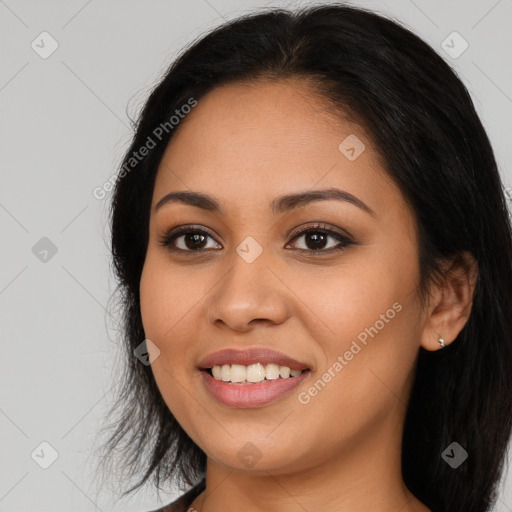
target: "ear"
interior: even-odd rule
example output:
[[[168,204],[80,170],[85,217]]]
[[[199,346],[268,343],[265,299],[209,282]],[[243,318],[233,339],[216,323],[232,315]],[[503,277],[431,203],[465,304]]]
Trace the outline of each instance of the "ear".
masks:
[[[444,263],[443,284],[432,284],[430,301],[425,313],[425,317],[421,340],[421,346],[427,350],[432,351],[442,348],[439,342],[439,338],[443,338],[446,346],[454,341],[469,319],[472,307],[474,292],[478,276],[478,264],[471,253],[465,251]]]

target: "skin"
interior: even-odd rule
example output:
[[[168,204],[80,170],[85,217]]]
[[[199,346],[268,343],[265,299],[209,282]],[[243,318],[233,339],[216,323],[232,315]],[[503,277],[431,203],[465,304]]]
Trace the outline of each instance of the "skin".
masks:
[[[248,85],[239,83],[216,88],[204,97],[181,124],[168,145],[156,177],[150,221],[150,236],[140,284],[141,311],[145,333],[160,351],[151,367],[164,400],[187,434],[207,455],[206,490],[191,505],[200,512],[323,510],[391,512],[429,511],[404,485],[400,467],[401,433],[419,347],[437,351],[441,335],[449,345],[469,318],[477,264],[466,254],[441,286],[433,286],[429,306],[422,310],[419,300],[418,238],[413,213],[383,168],[381,160],[364,129],[338,113],[303,81],[291,79]],[[299,387],[270,404],[252,409],[229,407],[216,401],[207,390],[197,366],[202,357],[226,347],[269,346],[307,364],[313,371]],[[314,202],[276,216],[269,211],[269,202],[279,195],[332,187],[347,190],[375,211],[375,217],[350,203],[332,200]],[[363,330],[372,326],[397,302],[403,308],[379,330],[340,372],[306,404],[298,402],[298,393],[306,391],[347,351]],[[202,246],[204,251],[186,256],[170,252],[158,242],[172,228],[183,224],[213,230]],[[212,195],[220,203],[223,213],[212,213],[190,205],[171,203],[154,212],[155,204],[170,191],[194,190]],[[339,243],[331,237],[315,253],[310,233],[293,240],[298,227],[313,226],[322,221],[335,231],[347,230],[355,243],[337,252],[328,251]],[[349,134],[355,134],[367,148],[352,162],[337,148]],[[249,264],[234,250],[250,235],[264,249],[256,260]],[[262,456],[252,467],[246,466],[237,454],[249,440]],[[193,241],[182,236],[174,241],[181,249],[194,251]]]

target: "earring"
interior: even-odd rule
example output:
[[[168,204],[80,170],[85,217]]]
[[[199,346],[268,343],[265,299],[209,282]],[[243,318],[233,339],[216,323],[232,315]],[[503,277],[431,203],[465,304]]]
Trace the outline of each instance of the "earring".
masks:
[[[446,347],[445,346],[445,340],[441,337],[440,336],[439,340],[438,340],[441,347],[442,348]]]

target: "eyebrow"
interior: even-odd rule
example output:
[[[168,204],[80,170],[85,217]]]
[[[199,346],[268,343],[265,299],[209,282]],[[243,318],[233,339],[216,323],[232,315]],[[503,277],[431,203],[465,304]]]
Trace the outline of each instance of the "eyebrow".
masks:
[[[376,213],[360,199],[346,191],[335,188],[329,188],[327,189],[294,193],[281,196],[273,200],[270,204],[270,211],[275,215],[284,213],[313,202],[325,200],[335,200],[347,202],[359,208],[372,216],[376,217]],[[177,191],[169,193],[160,199],[155,206],[155,212],[167,204],[175,202],[197,207],[215,213],[222,213],[222,209],[219,204],[211,195],[203,193],[188,191]]]

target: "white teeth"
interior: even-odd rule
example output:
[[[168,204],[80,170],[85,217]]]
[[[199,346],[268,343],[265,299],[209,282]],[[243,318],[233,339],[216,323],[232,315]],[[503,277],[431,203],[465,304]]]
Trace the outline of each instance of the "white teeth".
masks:
[[[212,373],[214,378],[218,380],[222,380],[222,370],[220,366],[214,366],[212,369]]]
[[[246,380],[249,382],[261,382],[265,377],[265,368],[261,363],[257,363],[252,365],[247,366],[247,375]]]
[[[228,364],[213,366],[211,370],[214,378],[226,382],[241,383],[245,382],[256,383],[266,380],[284,379],[292,377],[296,377],[302,373],[302,370],[292,370],[286,366],[282,366],[272,363],[265,365],[257,363],[248,366],[237,364]]]
[[[221,370],[221,379],[224,381],[230,381],[230,365],[224,364],[226,365],[222,365]]]
[[[265,368],[266,376],[266,380],[278,379],[280,375],[280,369],[279,365],[275,364],[267,364]]]
[[[290,372],[291,372],[290,368],[286,366],[280,366],[279,369],[280,376],[283,378],[287,378],[290,376]]]
[[[245,366],[236,364],[232,364],[234,365],[231,365],[230,378],[231,376],[231,382],[244,382],[246,379],[246,374],[247,374]]]

